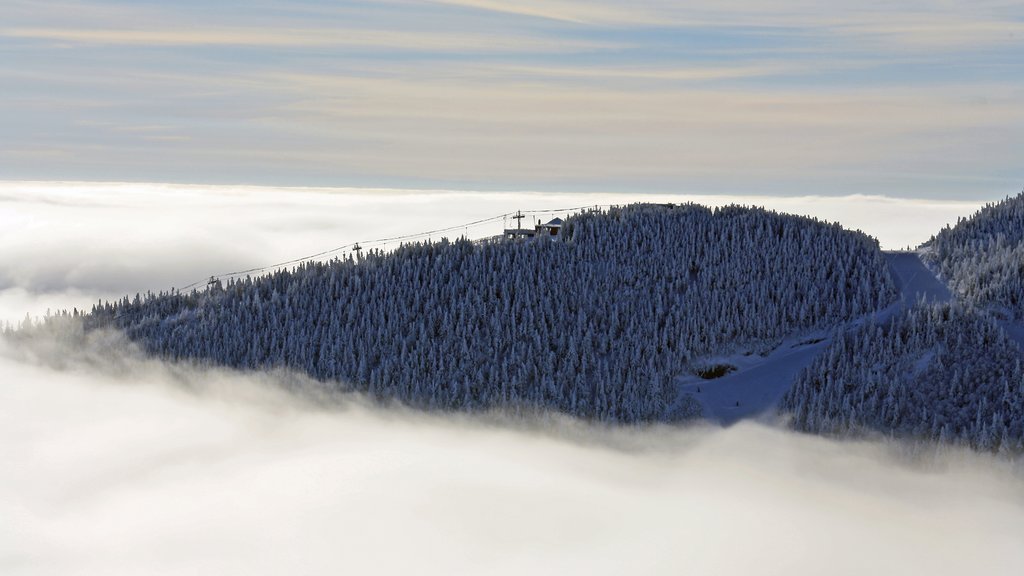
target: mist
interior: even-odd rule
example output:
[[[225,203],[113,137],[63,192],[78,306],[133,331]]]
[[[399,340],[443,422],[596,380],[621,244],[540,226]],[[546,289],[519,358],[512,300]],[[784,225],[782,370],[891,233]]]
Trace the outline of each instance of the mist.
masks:
[[[500,234],[504,224],[515,225],[512,220],[462,228],[462,224],[520,210],[549,210],[530,218],[565,217],[565,208],[638,202],[694,202],[712,206],[739,203],[818,217],[875,235],[887,249],[918,245],[948,223],[974,212],[984,201],[921,200],[875,196],[801,196],[781,197],[742,195],[489,192],[323,188],[278,188],[243,186],[195,186],[158,184],[35,182],[0,182],[0,322],[18,322],[27,315],[41,316],[49,309],[87,309],[98,300],[184,287],[220,274],[270,265],[354,243],[457,226],[443,236],[476,238]],[[397,247],[394,242],[367,246],[385,249]],[[421,239],[440,239],[440,234]]]
[[[168,364],[142,356],[114,333],[41,335],[18,344],[0,343],[0,449],[5,461],[0,477],[0,568],[4,574],[321,574],[325,573],[650,574],[1021,574],[1020,534],[1024,534],[1024,476],[1017,465],[959,451],[913,456],[891,443],[839,441],[799,435],[767,424],[747,423],[724,429],[705,427],[604,428],[549,415],[519,420],[495,415],[435,415],[370,404],[356,395],[324,396],[317,385],[290,373],[253,374]]]
[[[431,414],[372,403],[357,395],[331,395],[303,376],[285,372],[249,373],[171,364],[145,357],[115,333],[82,334],[72,329],[0,345],[0,573],[41,575],[414,573],[561,574],[705,574],[1023,573],[1024,478],[1019,465],[965,452],[922,453],[891,442],[840,441],[793,434],[780,425],[745,423],[725,429],[709,427],[605,428],[550,415],[531,416]],[[283,261],[354,242],[443,228],[520,209],[556,210],[568,207],[641,201],[751,204],[838,221],[877,236],[888,249],[917,243],[982,203],[866,197],[792,197],[505,193],[0,182],[0,323],[145,291],[179,288],[212,275]],[[497,234],[502,223],[466,230],[469,237]]]

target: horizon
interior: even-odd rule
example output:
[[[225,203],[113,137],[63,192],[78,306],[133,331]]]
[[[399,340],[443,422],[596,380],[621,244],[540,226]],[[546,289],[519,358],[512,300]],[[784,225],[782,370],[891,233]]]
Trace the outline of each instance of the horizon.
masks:
[[[40,317],[49,309],[86,309],[99,299],[114,300],[126,295],[179,288],[233,271],[264,268],[353,243],[425,233],[525,210],[540,210],[549,217],[564,216],[566,207],[639,203],[695,203],[711,207],[732,204],[752,206],[834,222],[877,238],[885,250],[915,248],[941,229],[971,215],[989,200],[938,200],[859,195],[841,196],[770,196],[707,194],[648,194],[512,192],[474,192],[443,190],[361,189],[355,188],[181,185],[162,183],[34,182],[0,181],[0,241],[0,259],[8,264],[0,273],[0,322],[18,322],[28,315]],[[464,229],[468,238],[500,235],[503,223],[495,221],[488,230],[484,225]],[[422,235],[422,239],[439,239],[441,235]],[[446,236],[460,237],[461,229]],[[371,246],[388,249],[388,243]]]

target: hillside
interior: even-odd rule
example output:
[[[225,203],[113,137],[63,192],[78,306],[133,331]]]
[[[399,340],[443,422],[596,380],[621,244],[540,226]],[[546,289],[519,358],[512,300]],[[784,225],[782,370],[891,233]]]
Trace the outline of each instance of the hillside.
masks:
[[[950,287],[954,301],[940,304],[920,302],[889,321],[852,332],[840,331],[829,347],[801,374],[780,403],[779,410],[792,416],[794,428],[812,433],[845,434],[873,431],[891,436],[964,445],[981,450],[1014,453],[1024,452],[1024,357],[1021,321],[1024,317],[1024,194],[987,206],[968,219],[961,219],[955,227],[947,227],[923,246],[920,255]]]
[[[1024,192],[1014,197],[986,206],[971,217],[958,222],[956,226],[944,229],[923,246],[923,258],[938,271],[954,292],[967,300],[997,312],[1004,316],[1024,321]]]
[[[868,326],[851,334],[841,333],[831,347],[800,375],[781,403],[779,410],[793,414],[793,426],[799,430],[816,433],[837,434],[868,430],[899,437],[955,443],[983,450],[1024,451],[1024,372],[1020,350],[990,316],[970,307],[943,305],[922,305],[906,311],[889,324]]]
[[[694,370],[701,358],[716,354],[767,353],[788,335],[835,326],[891,303],[895,297],[894,286],[875,240],[814,219],[784,215],[756,208],[640,205],[570,216],[557,239],[471,241],[461,240],[405,245],[389,255],[378,252],[215,285],[205,292],[156,294],[97,305],[84,319],[86,329],[119,328],[153,355],[247,369],[285,367],[300,370],[336,388],[365,391],[375,397],[433,409],[547,408],[590,419],[621,422],[669,421],[694,416],[693,404],[671,406],[677,394],[673,378]]]

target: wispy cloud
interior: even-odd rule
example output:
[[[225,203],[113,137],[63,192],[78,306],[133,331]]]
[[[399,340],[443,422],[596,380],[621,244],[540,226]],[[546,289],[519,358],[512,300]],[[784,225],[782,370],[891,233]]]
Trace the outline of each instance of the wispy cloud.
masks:
[[[878,18],[859,23],[838,25],[834,30],[878,47],[896,48],[905,50],[946,52],[951,51],[1019,46],[1024,40],[1024,21],[998,20],[979,18],[907,14],[882,15]]]
[[[767,32],[773,29],[822,36],[829,35],[850,41],[898,46],[906,49],[949,50],[1013,45],[1024,41],[1024,24],[1022,11],[1017,6],[1016,19],[1006,17],[1014,10],[1004,2],[992,1],[969,2],[959,0],[941,3],[906,0],[883,5],[835,4],[825,6],[814,0],[790,0],[786,2],[759,0],[742,0],[735,2],[678,2],[653,0],[624,4],[612,1],[540,0],[432,0],[437,3],[519,16],[540,18],[573,24],[607,27],[636,26],[644,27],[721,28],[748,28]]]
[[[876,177],[894,170],[968,176],[946,153],[931,157],[937,129],[964,133],[963,139],[943,141],[942,145],[962,149],[965,159],[981,137],[1024,123],[1024,110],[1018,104],[1015,90],[996,85],[988,87],[984,103],[971,101],[973,92],[956,87],[893,90],[865,88],[839,92],[797,90],[781,86],[756,90],[707,87],[634,87],[612,84],[575,86],[551,80],[547,73],[532,80],[492,78],[488,81],[418,78],[370,78],[285,74],[270,83],[293,95],[278,108],[279,121],[327,141],[360,136],[361,149],[349,151],[365,169],[397,162],[382,151],[387,147],[410,172],[458,180],[507,179],[527,170],[539,178],[557,180],[567,174],[585,174],[594,181],[630,182],[653,178],[693,181],[738,170],[770,179],[786,174],[817,179],[846,178],[860,167],[873,166]],[[1009,152],[1021,139],[1011,135]]]
[[[785,74],[797,74],[808,70],[810,66],[795,64],[765,62],[749,65],[737,64],[733,65],[701,66],[620,66],[616,67],[604,66],[528,66],[524,65],[494,66],[479,69],[481,74],[501,75],[507,78],[512,77],[573,79],[571,78],[642,80],[657,80],[691,82],[751,78],[760,78]]]
[[[427,0],[439,4],[443,4],[521,16],[533,17],[577,24],[651,24],[658,21],[647,6],[640,6],[635,10],[602,2],[585,3],[560,0],[511,2],[502,0]]]
[[[51,13],[17,0],[0,26],[0,47],[20,56],[0,62],[1,169],[9,177],[479,188],[689,190],[835,193],[986,194],[1018,186],[1024,138],[1019,42],[1024,9],[993,0],[822,6],[813,0],[678,3],[671,1],[622,2],[463,0],[275,4],[261,1],[242,12],[207,6],[154,3],[66,2]],[[160,132],[131,129],[140,126],[167,126]]]
[[[154,46],[245,46],[267,48],[298,47],[360,47],[401,50],[500,52],[566,52],[614,48],[611,42],[564,41],[534,36],[496,35],[465,32],[456,34],[393,30],[286,28],[152,29],[84,29],[62,28],[0,28],[0,36],[88,44]]]

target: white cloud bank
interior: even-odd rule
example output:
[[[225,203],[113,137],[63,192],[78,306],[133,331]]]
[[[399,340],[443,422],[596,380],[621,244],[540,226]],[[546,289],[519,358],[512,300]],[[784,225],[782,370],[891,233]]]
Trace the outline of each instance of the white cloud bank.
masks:
[[[814,196],[788,197],[669,194],[618,194],[492,193],[398,190],[283,188],[138,184],[0,182],[0,321],[17,322],[27,314],[40,315],[48,309],[87,308],[99,298],[110,299],[142,292],[179,288],[212,275],[278,263],[348,244],[448,227],[519,210],[540,210],[646,201],[719,205],[734,203],[763,206],[786,212],[816,216],[876,235],[887,249],[919,244],[943,226],[975,211],[984,201],[913,200],[873,196],[818,197]],[[465,234],[474,237],[501,234],[503,221],[451,231],[449,237]],[[564,216],[564,212],[555,211],[539,217]]]
[[[961,453],[911,465],[879,445],[833,442],[751,424],[724,430],[696,429],[600,430],[555,419],[529,427],[369,408],[354,401],[334,409],[317,409],[275,390],[275,384],[297,382],[291,377],[186,370],[116,354],[116,342],[83,349],[34,348],[35,362],[18,349],[0,348],[0,518],[0,571],[7,575],[88,574],[468,574],[961,574],[1016,575],[1024,571],[1019,539],[1024,530],[1024,477],[1008,465]]]
[[[28,350],[0,347],[0,574],[181,574],[466,573],[707,574],[1022,573],[1019,536],[1024,530],[1024,482],[1019,471],[983,458],[954,454],[924,467],[908,465],[881,446],[831,442],[752,424],[723,429],[599,430],[560,420],[503,426],[486,421],[370,408],[355,400],[333,409],[317,408],[280,392],[278,385],[296,385],[299,377],[188,370],[121,354],[118,341],[99,341],[85,348],[37,346]],[[167,289],[217,273],[273,263],[362,240],[441,228],[512,211],[640,201],[756,204],[831,219],[879,235],[887,246],[915,243],[981,204],[858,196],[790,198],[664,195],[563,194],[178,186],[147,184],[1,183],[0,196],[0,321],[148,289]],[[500,232],[499,221],[454,232],[482,236]]]

